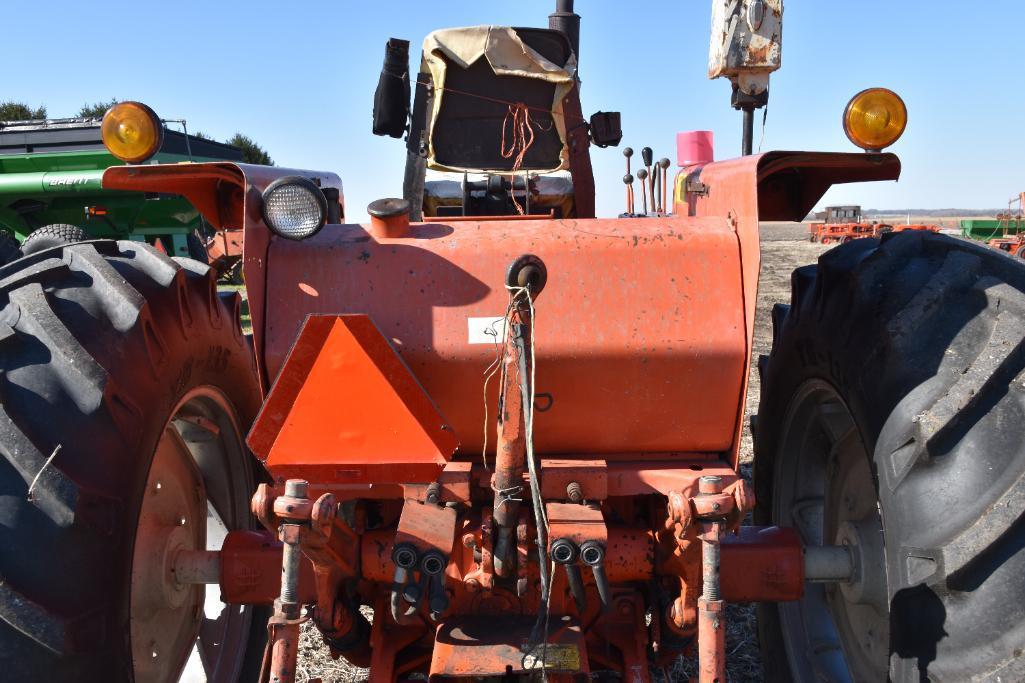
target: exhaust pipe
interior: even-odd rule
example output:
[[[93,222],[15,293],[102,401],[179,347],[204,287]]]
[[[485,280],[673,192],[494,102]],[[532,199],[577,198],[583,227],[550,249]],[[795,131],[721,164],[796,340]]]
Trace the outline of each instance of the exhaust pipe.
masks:
[[[580,22],[580,16],[574,12],[574,0],[556,0],[556,11],[549,15],[549,28],[560,31],[568,38],[573,51],[577,58],[578,66],[580,58],[579,48]]]

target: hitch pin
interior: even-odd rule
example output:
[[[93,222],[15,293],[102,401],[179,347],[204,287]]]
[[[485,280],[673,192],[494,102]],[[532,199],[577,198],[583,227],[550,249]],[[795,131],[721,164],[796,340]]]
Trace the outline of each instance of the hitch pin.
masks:
[[[262,668],[266,671],[269,663],[269,677],[261,673],[260,681],[268,680],[272,683],[295,683],[299,639],[301,608],[298,599],[299,566],[302,553],[301,546],[305,523],[299,519],[282,518],[279,527],[279,537],[283,544],[282,575],[280,597],[275,601],[274,613],[269,622],[269,638]],[[289,479],[285,485],[285,494],[274,503],[283,502],[301,508],[308,502],[308,482],[300,479]]]

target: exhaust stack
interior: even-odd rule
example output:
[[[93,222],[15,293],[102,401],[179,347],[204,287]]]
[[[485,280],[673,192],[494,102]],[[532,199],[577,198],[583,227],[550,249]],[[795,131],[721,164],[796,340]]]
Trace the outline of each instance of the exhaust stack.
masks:
[[[574,0],[557,0],[555,12],[549,15],[549,28],[560,31],[567,36],[579,65],[580,55],[579,50],[580,16],[574,12]]]

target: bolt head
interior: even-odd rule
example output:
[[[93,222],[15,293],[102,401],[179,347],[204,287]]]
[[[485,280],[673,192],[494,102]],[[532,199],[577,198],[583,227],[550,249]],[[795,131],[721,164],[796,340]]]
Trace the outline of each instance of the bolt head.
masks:
[[[288,479],[285,484],[285,495],[298,498],[303,498],[307,497],[309,484],[306,480],[298,479]]]
[[[723,488],[722,477],[715,475],[704,475],[699,478],[699,493],[708,494],[713,494],[722,492]]]

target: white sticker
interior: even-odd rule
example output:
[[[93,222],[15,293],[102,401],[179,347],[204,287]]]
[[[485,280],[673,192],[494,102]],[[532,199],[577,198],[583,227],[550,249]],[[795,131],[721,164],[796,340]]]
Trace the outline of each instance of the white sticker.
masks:
[[[504,316],[494,316],[490,317],[473,317],[467,318],[468,328],[468,344],[483,344],[494,345],[502,343],[504,339],[505,320]]]

